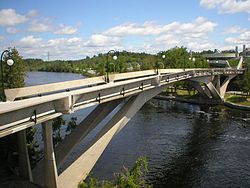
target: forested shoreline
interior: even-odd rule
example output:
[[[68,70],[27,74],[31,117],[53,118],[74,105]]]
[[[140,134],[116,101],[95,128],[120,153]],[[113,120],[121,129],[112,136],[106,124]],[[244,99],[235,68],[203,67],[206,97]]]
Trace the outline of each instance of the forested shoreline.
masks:
[[[109,63],[109,72],[114,73],[118,73],[144,70],[155,69],[158,63],[158,68],[209,68],[209,64],[203,56],[205,54],[210,54],[218,52],[218,50],[211,51],[211,50],[199,52],[190,52],[184,47],[176,47],[165,51],[162,51],[155,55],[144,53],[139,53],[123,51],[121,52],[115,52],[116,57],[117,55],[117,60],[113,60],[110,54],[103,54],[101,53],[92,57],[86,57],[82,59],[78,60],[59,60],[47,61],[40,59],[24,59],[25,65],[27,71],[35,71],[58,72],[67,72],[81,74],[88,77],[96,76],[100,75],[104,75],[107,69],[107,59]],[[230,89],[235,90],[239,90],[245,92],[250,92],[250,73],[247,68],[245,75],[236,77],[230,85]],[[236,67],[238,63],[238,60],[230,60],[230,64],[232,67]],[[181,83],[176,83],[176,86],[180,87],[186,87],[187,85],[183,82],[179,82]],[[229,53],[227,52],[233,53],[235,52],[230,50],[222,52]],[[249,58],[246,61],[246,68],[249,63]],[[195,57],[195,61],[192,60],[191,57]],[[163,54],[165,58],[161,58]]]

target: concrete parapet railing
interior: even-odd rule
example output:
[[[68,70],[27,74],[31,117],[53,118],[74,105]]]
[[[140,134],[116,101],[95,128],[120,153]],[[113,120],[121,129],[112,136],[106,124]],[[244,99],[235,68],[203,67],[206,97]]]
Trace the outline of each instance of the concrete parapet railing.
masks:
[[[90,87],[99,85],[106,84],[104,76],[98,76],[100,77],[89,78],[70,81],[54,83],[25,87],[21,88],[7,89],[5,91],[7,101],[12,101],[18,98],[37,96],[41,96],[46,94],[60,92],[70,91],[87,87]],[[200,76],[222,74],[239,74],[243,73],[244,69],[236,69],[228,68],[224,69],[218,68],[220,69],[185,69],[185,71],[182,69],[159,69],[159,74],[164,76],[165,75],[171,75],[171,77],[177,77],[183,74],[187,74],[195,76],[195,75]],[[141,78],[156,75],[156,70],[145,70],[147,71],[127,72],[129,73],[111,74],[110,77],[110,82],[118,82],[128,80]]]

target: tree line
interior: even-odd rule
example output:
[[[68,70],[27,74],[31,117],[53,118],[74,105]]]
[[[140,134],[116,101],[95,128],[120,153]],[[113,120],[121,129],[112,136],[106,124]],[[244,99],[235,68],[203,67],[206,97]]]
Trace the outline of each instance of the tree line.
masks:
[[[176,47],[155,55],[144,53],[126,52],[128,51],[117,52],[116,51],[114,55],[118,56],[117,60],[113,60],[111,55],[101,53],[92,57],[87,57],[83,59],[77,60],[66,60],[44,61],[41,59],[25,59],[26,66],[28,71],[39,71],[62,72],[70,72],[75,73],[86,74],[92,70],[98,75],[103,75],[107,69],[106,65],[108,60],[110,72],[123,72],[145,70],[157,68],[154,66],[158,63],[160,68],[183,68],[184,65],[186,68],[197,67],[202,68],[209,67],[205,59],[202,54],[206,52],[200,53],[193,53],[196,59],[194,62],[189,60],[191,56],[186,47]],[[166,55],[163,60],[162,55]]]

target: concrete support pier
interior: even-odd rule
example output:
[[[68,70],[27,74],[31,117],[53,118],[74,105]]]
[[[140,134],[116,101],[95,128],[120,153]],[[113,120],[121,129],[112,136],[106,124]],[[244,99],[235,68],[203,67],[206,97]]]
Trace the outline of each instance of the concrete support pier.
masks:
[[[19,176],[22,178],[31,182],[33,182],[33,178],[31,169],[29,157],[27,148],[26,144],[26,130],[23,130],[18,132],[17,133],[18,146],[18,150],[19,158],[18,156],[19,164]]]
[[[45,166],[45,170],[44,175],[45,173],[44,183],[44,187],[49,188],[56,188],[58,187],[57,182],[58,176],[55,157],[53,146],[52,133],[53,133],[52,128],[52,120],[42,123],[42,131],[44,143],[44,156]]]

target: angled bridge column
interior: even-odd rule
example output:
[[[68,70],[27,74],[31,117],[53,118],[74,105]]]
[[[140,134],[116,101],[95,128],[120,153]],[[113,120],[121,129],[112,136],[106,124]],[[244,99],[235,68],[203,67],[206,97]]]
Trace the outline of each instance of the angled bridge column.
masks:
[[[45,167],[44,171],[45,175],[44,182],[44,186],[47,188],[57,188],[58,186],[57,179],[58,177],[56,164],[54,151],[53,147],[52,132],[53,134],[52,125],[52,120],[42,123],[42,131],[44,143],[44,155]]]
[[[104,119],[121,103],[121,100],[116,100],[105,103],[102,103],[97,106],[83,121],[79,123],[76,128],[72,130],[71,134],[67,135],[65,139],[55,148],[55,158],[58,170],[58,174],[60,174],[60,167],[68,156],[78,144],[81,140],[85,138],[88,134],[90,132]],[[42,159],[33,170],[34,176],[36,183],[42,186],[44,186],[44,177],[47,175],[44,173],[45,163],[45,159]]]
[[[27,147],[26,136],[26,130],[22,130],[22,131],[17,132],[18,150],[19,158],[18,156],[19,164],[19,176],[24,179],[29,180],[27,181],[33,182],[33,178],[30,163],[29,156]]]
[[[227,77],[221,85],[220,89],[220,93],[223,100],[226,92],[226,90],[227,88],[229,83],[236,75],[231,75]]]
[[[231,75],[227,76],[223,83],[221,85],[220,76],[221,75],[217,75],[215,76],[207,76],[191,78],[190,81],[197,91],[200,93],[204,96],[218,100],[222,101],[224,100],[224,96],[226,92],[227,87],[229,83],[236,75]],[[203,87],[199,84],[203,83],[206,86],[204,87]]]

